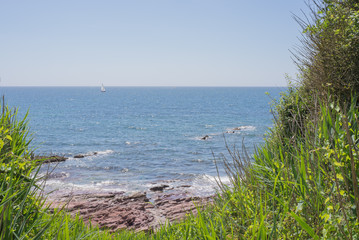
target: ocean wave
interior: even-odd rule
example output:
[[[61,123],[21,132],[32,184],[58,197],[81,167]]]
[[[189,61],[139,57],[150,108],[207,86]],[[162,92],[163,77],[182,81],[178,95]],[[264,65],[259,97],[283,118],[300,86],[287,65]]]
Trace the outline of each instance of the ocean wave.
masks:
[[[133,126],[129,126],[128,129],[141,130],[145,130],[148,128],[144,127],[139,127]]]
[[[192,195],[197,196],[208,196],[213,195],[216,191],[217,187],[218,187],[214,178],[215,177],[205,174],[198,176],[192,181],[191,186],[188,190],[189,191],[190,191]]]
[[[191,187],[188,188],[188,191],[194,196],[209,196],[214,194],[219,189],[218,185],[218,181],[219,181],[226,185],[230,185],[230,180],[228,176],[221,176],[220,179],[216,176],[212,176],[207,174],[202,174],[204,175],[200,175],[193,179],[191,183],[190,182]]]
[[[70,175],[70,173],[64,172],[58,172],[60,173],[55,172],[53,173],[51,173],[46,175],[47,179],[64,179],[69,177]]]
[[[225,133],[240,133],[242,131],[253,131],[257,129],[255,128],[257,127],[253,126],[247,125],[249,126],[241,126],[233,128],[227,128]]]
[[[256,127],[254,126],[242,126],[239,128],[243,131],[252,131],[256,130]]]
[[[108,180],[97,182],[93,182],[90,184],[78,184],[66,182],[56,179],[51,179],[46,182],[45,191],[48,192],[60,193],[61,194],[74,192],[79,193],[90,193],[107,192],[111,191],[122,192],[129,192],[129,187],[124,185],[121,185],[113,181]]]
[[[95,155],[108,155],[113,153],[116,151],[110,150],[106,150],[102,151],[95,151],[98,153]]]
[[[96,186],[102,186],[100,187],[110,186],[119,185],[119,183],[115,181],[111,180],[103,180],[105,181],[96,182],[92,182],[92,184],[94,184]]]
[[[201,159],[197,158],[199,159],[192,159],[191,162],[198,162],[199,163],[204,161],[205,160]]]

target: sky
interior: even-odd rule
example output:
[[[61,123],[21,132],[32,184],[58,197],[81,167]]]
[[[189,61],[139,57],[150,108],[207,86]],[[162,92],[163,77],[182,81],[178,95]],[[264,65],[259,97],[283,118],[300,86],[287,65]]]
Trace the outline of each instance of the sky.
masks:
[[[98,86],[102,83],[106,86],[287,86],[286,73],[294,77],[297,71],[289,50],[299,43],[300,28],[292,17],[293,13],[301,16],[301,10],[308,12],[304,0],[153,0],[61,0],[56,1],[40,0],[0,0],[0,86]]]

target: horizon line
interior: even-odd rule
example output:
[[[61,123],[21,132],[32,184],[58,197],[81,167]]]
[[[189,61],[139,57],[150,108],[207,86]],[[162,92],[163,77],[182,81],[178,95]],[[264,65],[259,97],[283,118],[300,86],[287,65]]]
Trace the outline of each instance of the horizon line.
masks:
[[[200,87],[207,88],[222,88],[220,87],[226,88],[231,87],[235,88],[244,87],[242,88],[248,87],[252,87],[250,88],[257,87],[288,87],[287,85],[277,86],[270,86],[266,85],[260,86],[174,86],[168,85],[170,86],[162,85],[154,86],[146,85],[136,86],[138,85],[132,86],[122,85],[106,85],[105,84],[106,88],[113,87],[129,87],[133,88],[138,87],[150,87],[169,88],[187,88],[191,87],[196,88]],[[1,86],[0,84],[0,88],[5,87],[100,87],[100,84],[99,86],[95,85],[11,85]]]

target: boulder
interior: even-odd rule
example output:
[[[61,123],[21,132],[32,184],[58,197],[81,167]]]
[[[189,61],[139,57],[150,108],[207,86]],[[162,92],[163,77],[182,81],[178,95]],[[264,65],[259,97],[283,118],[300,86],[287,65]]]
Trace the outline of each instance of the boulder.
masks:
[[[157,191],[161,191],[161,193],[164,189],[169,187],[169,185],[164,185],[164,184],[159,186],[155,186],[151,188],[150,189],[150,190],[156,192]]]

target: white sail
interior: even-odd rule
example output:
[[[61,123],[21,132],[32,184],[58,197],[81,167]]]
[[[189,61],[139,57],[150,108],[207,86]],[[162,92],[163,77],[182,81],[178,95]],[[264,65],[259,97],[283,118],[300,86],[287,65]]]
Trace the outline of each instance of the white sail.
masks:
[[[103,84],[102,84],[101,88],[101,92],[106,92],[106,90]]]

